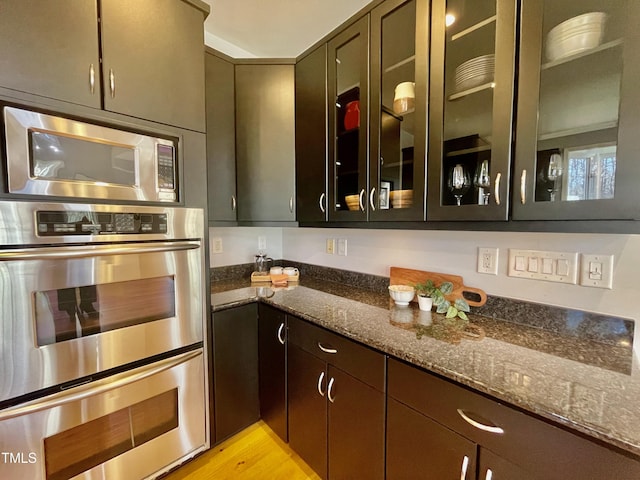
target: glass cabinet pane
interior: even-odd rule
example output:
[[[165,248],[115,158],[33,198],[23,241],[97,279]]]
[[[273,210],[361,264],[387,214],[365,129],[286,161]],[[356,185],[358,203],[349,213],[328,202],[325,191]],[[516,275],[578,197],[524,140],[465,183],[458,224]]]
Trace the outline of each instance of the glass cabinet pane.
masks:
[[[335,37],[328,43],[329,51],[328,65],[329,97],[333,103],[329,108],[329,130],[330,134],[329,151],[331,178],[330,187],[330,198],[333,198],[333,209],[330,202],[329,218],[334,220],[344,218],[353,219],[354,215],[366,218],[366,210],[365,195],[366,191],[367,131],[368,126],[367,103],[368,84],[367,79],[368,31],[367,19],[365,18]]]
[[[508,180],[510,158],[515,52],[515,5],[513,1],[491,0],[448,0],[434,3],[433,33],[434,37],[434,52],[432,66],[431,126],[428,219],[441,220],[506,220]]]
[[[375,220],[395,219],[410,220],[423,220],[424,188],[427,71],[428,45],[428,3],[422,0],[395,0],[383,4],[372,11],[372,58],[371,62],[372,82],[371,94],[372,114],[371,144],[374,151],[371,162],[369,199],[370,219]]]
[[[621,206],[629,202],[629,195],[619,190],[627,181],[624,177],[636,170],[620,151],[621,133],[624,122],[622,112],[637,88],[637,79],[633,82],[634,68],[625,68],[625,59],[638,52],[631,29],[637,29],[630,18],[638,16],[636,2],[629,0],[610,1],[592,0],[577,2],[564,0],[531,2],[522,7],[522,41],[520,93],[516,159],[521,183],[520,201],[514,204],[514,219],[557,219],[624,218],[630,215]],[[627,125],[631,125],[630,117],[638,115],[627,110]]]

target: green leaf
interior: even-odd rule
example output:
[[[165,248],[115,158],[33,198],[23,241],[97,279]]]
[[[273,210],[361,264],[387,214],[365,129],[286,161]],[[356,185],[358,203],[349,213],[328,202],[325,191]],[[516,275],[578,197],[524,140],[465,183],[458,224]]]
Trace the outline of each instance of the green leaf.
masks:
[[[443,282],[440,286],[439,288],[442,293],[442,294],[447,295],[452,293],[453,289],[453,284],[450,282]]]
[[[437,305],[436,313],[445,313],[449,311],[450,306],[447,301]]]
[[[462,311],[459,310],[457,313],[457,314],[460,318],[464,320],[468,320],[468,316]]]
[[[468,312],[470,311],[470,308],[468,304],[464,299],[460,298],[459,298],[457,299],[456,299],[454,304],[455,306],[459,311]]]
[[[443,296],[435,296],[437,297],[432,297],[433,303],[434,305],[438,306],[444,303],[444,302],[448,302],[446,300]]]
[[[453,318],[457,316],[458,312],[458,311],[454,306],[450,306],[446,314],[446,318]]]

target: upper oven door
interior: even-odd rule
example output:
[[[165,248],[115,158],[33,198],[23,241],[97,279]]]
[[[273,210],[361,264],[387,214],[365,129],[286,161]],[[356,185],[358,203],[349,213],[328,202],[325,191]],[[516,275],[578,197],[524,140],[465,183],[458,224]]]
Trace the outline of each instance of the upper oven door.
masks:
[[[104,200],[119,200],[157,202],[165,201],[176,202],[176,150],[177,140],[150,136],[4,105],[3,115],[6,145],[8,192],[14,194],[82,198]]]
[[[0,250],[0,402],[48,387],[57,385],[203,341],[202,254],[200,240],[50,246]]]

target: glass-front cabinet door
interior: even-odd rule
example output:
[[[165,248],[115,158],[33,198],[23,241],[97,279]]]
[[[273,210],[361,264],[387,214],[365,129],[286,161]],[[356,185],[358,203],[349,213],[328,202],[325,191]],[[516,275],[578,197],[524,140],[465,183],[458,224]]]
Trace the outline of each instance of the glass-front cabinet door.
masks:
[[[327,73],[328,77],[329,121],[329,193],[328,212],[330,221],[338,220],[359,221],[366,220],[368,211],[367,205],[368,117],[368,57],[369,17],[366,16],[333,38],[328,43]]]
[[[432,42],[430,96],[427,220],[507,220],[508,213],[514,89],[516,0],[435,0],[432,4]]]
[[[425,190],[425,153],[426,149],[429,28],[429,0],[392,0],[383,3],[371,12],[371,152],[368,203],[369,201],[369,220],[424,220]]]
[[[524,0],[521,16],[521,45],[515,170],[513,218],[535,220],[640,219],[640,138],[640,68],[638,58],[640,47],[640,3],[636,0]]]

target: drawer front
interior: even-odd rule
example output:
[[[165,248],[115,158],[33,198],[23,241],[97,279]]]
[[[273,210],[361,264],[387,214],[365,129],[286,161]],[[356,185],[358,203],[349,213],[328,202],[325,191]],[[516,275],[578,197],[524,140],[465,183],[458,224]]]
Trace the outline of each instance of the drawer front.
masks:
[[[516,464],[529,469],[533,468],[545,478],[554,479],[599,479],[604,478],[629,479],[640,478],[640,460],[627,456],[508,406],[449,381],[391,358],[388,365],[388,395],[426,415],[447,427]]]
[[[290,342],[330,364],[334,365],[380,391],[384,391],[385,371],[385,359],[384,355],[347,338],[295,317],[289,316],[288,334]]]

